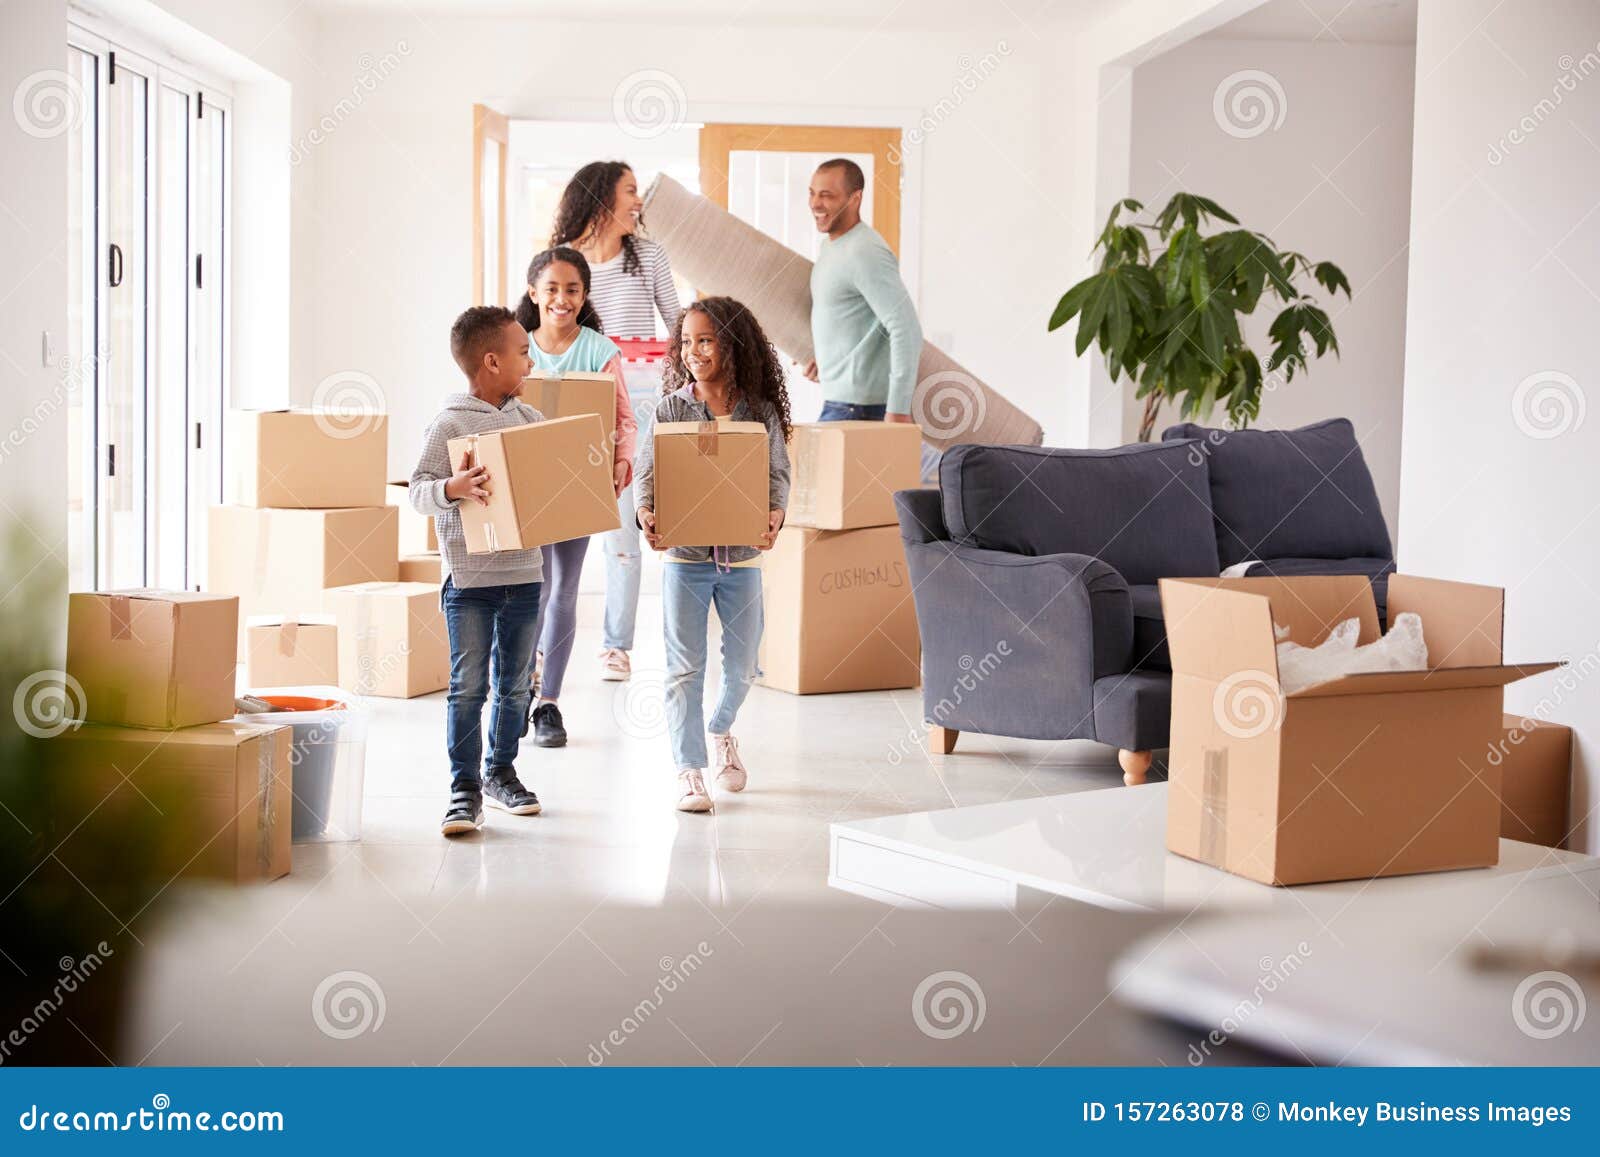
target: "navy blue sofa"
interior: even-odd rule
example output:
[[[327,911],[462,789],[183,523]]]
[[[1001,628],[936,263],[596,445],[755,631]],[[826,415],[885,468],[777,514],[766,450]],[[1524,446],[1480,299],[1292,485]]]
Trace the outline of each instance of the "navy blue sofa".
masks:
[[[1187,424],[1168,429],[1161,442],[1098,451],[961,444],[943,454],[939,490],[902,490],[895,495],[922,638],[924,707],[932,750],[948,754],[961,731],[1040,739],[1090,739],[1116,746],[1127,783],[1143,782],[1154,749],[1167,747],[1171,704],[1170,664],[1157,582],[1164,577],[1213,577],[1238,564],[1250,575],[1366,574],[1373,582],[1381,620],[1394,554],[1377,496],[1350,422],[1338,418],[1296,430],[1214,430]]]

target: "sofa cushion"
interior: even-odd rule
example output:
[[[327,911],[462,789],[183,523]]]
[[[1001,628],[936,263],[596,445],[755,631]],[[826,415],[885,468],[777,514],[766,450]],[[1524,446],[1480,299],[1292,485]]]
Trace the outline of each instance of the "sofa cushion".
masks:
[[[1129,750],[1148,750],[1168,747],[1169,742],[1172,692],[1172,675],[1160,672],[1133,671],[1126,674],[1101,677],[1093,684],[1095,740]]]
[[[1247,576],[1293,577],[1307,575],[1366,575],[1371,581],[1379,622],[1386,625],[1386,597],[1387,577],[1396,570],[1393,560],[1388,558],[1357,558],[1335,559],[1311,558],[1278,558],[1264,560],[1248,568]],[[1136,643],[1138,638],[1138,600],[1134,603]]]
[[[1171,665],[1158,584],[1130,585],[1129,590],[1133,619],[1133,667],[1141,669],[1170,671]]]
[[[1149,584],[1163,577],[1213,576],[1219,573],[1206,458],[1193,443],[1169,441],[1100,450],[1052,449],[1022,446],[958,445],[945,453],[940,463],[940,488],[945,524],[952,540],[963,545],[1033,556],[1068,553],[1097,557],[1115,568],[1131,584]]]
[[[1316,558],[1393,557],[1392,545],[1375,488],[1349,420],[1332,419],[1293,430],[1221,430],[1185,423],[1166,429],[1162,439],[1188,444],[1197,439],[1208,461],[1219,558],[1224,567],[1250,560],[1274,558]]]

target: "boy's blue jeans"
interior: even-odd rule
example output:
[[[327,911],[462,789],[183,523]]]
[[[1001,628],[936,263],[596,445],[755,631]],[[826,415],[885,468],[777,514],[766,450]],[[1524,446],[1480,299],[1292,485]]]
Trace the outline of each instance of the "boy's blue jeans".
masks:
[[[677,770],[707,769],[706,728],[717,734],[728,733],[757,673],[757,655],[763,624],[760,568],[739,566],[722,572],[713,562],[667,562],[663,567],[663,609],[667,665],[666,707],[673,756]],[[714,601],[721,626],[722,676],[720,694],[709,723],[703,719],[703,700],[707,660],[709,608]]]
[[[484,745],[482,730],[483,708],[492,691],[487,768],[509,768],[513,765],[524,729],[530,697],[530,673],[542,583],[457,588],[447,577],[442,594],[451,650],[451,665],[447,717],[447,748],[451,765],[452,789],[480,792]]]

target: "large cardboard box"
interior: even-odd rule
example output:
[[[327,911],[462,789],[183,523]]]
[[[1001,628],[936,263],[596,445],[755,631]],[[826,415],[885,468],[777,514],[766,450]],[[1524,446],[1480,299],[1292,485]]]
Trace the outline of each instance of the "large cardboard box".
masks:
[[[395,581],[398,572],[397,511],[393,506],[331,510],[262,509],[236,506],[213,506],[209,511],[207,589],[239,596],[242,621],[256,615],[309,615],[327,610],[324,591],[333,587],[368,581]]]
[[[389,481],[384,490],[388,504],[396,507],[398,512],[398,548],[401,556],[439,551],[435,523],[431,516],[418,513],[410,504],[408,480]]]
[[[1500,774],[1484,757],[1501,730],[1503,686],[1554,666],[1502,664],[1503,590],[1394,574],[1387,585],[1390,617],[1412,610],[1421,616],[1431,670],[1352,674],[1285,695],[1278,680],[1274,624],[1287,628],[1289,640],[1313,647],[1341,620],[1358,617],[1362,645],[1380,637],[1371,585],[1361,576],[1260,579],[1162,579],[1160,589],[1174,673],[1167,837],[1169,850],[1261,882],[1285,885],[1493,865],[1499,860]]]
[[[323,508],[378,506],[384,503],[387,445],[386,417],[379,415],[361,415],[354,419],[340,414],[317,411],[237,411],[228,414],[229,502],[252,507]]]
[[[1500,769],[1502,810],[1500,834],[1504,837],[1551,847],[1563,847],[1569,835],[1573,735],[1570,727],[1507,713],[1503,715],[1500,735],[1487,760]]]
[[[171,729],[218,721],[233,715],[239,599],[225,595],[147,590],[70,594],[66,670],[82,689],[84,718],[94,722],[133,727]]]
[[[921,431],[915,424],[874,421],[844,421],[797,424],[789,450],[794,473],[785,525],[840,529],[894,524],[898,521],[893,501],[894,491],[921,486]]]
[[[438,553],[405,554],[400,558],[397,579],[402,582],[424,582],[439,586],[443,581],[443,567],[442,556]]]
[[[465,500],[457,505],[469,554],[531,548],[619,528],[610,449],[605,445],[602,425],[593,413],[507,428],[448,440],[449,460],[458,466],[468,452],[490,471],[490,498],[486,506]]]
[[[336,685],[338,681],[338,633],[334,615],[313,614],[304,616],[256,616],[248,621],[246,629],[246,676],[249,689],[294,686],[319,686]]]
[[[409,698],[448,688],[450,672],[450,648],[437,585],[403,582],[371,582],[330,590],[328,599],[339,621],[339,685],[362,695]]]
[[[545,421],[594,413],[601,418],[604,435],[602,444],[610,455],[614,447],[616,419],[616,380],[611,374],[602,372],[567,372],[548,371],[536,373],[525,379],[521,399],[539,411]]]
[[[663,548],[678,546],[708,546],[759,545],[767,529],[770,507],[768,436],[765,424],[754,422],[666,422],[654,427],[655,517]]]
[[[771,552],[763,558],[764,629],[761,647],[762,683],[796,694],[915,687],[920,679],[920,644],[911,585],[898,528],[886,526],[836,531],[784,526]]]
[[[171,871],[184,876],[238,881],[269,880],[288,874],[291,866],[292,731],[287,727],[224,721],[165,732],[91,725],[61,734],[63,773],[80,777],[97,806],[64,841],[59,853],[69,866],[80,856],[93,856],[91,845],[106,824],[161,824]]]

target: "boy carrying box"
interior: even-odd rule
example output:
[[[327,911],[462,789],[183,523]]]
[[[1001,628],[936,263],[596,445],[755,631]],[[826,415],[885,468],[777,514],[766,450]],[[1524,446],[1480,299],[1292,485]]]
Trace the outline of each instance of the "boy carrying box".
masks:
[[[463,500],[485,504],[494,480],[468,453],[453,467],[446,446],[450,439],[541,421],[541,413],[516,398],[531,367],[528,335],[508,309],[484,305],[465,310],[451,328],[451,354],[469,381],[469,392],[450,395],[426,432],[421,456],[408,488],[414,510],[434,517],[445,573],[441,594],[451,651],[446,738],[452,776],[450,801],[440,831],[449,837],[482,827],[484,800],[514,815],[534,815],[542,809],[536,794],[521,784],[513,765],[525,726],[530,695],[529,677],[542,581],[540,550],[532,549],[469,555],[458,508]],[[481,724],[493,669],[494,677],[487,759],[480,774],[484,745]]]

